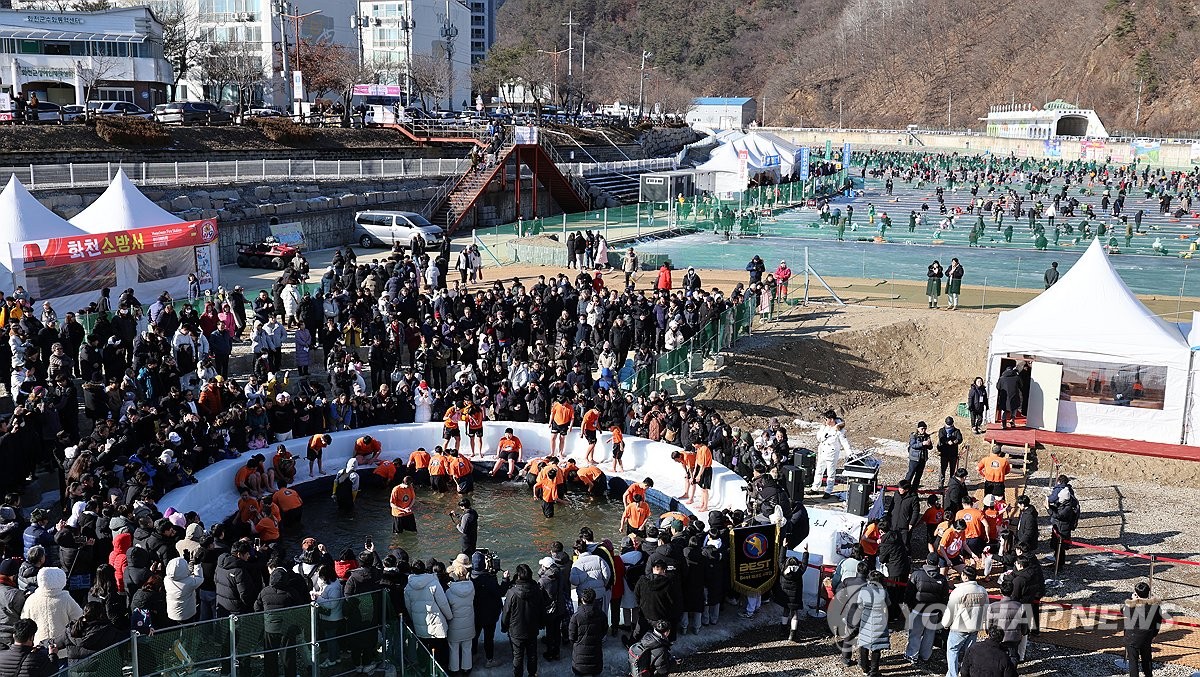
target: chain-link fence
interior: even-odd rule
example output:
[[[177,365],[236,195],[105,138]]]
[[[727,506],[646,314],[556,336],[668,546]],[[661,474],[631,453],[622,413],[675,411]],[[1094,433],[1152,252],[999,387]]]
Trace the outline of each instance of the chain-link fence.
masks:
[[[179,677],[197,674],[219,674],[231,677],[271,677],[282,674],[298,674],[305,677],[333,677],[357,673],[361,667],[383,663],[396,666],[398,674],[415,677],[446,677],[446,673],[399,617],[386,590],[344,598],[341,603],[341,620],[332,620],[326,609],[316,603],[283,609],[245,614],[158,630],[146,635],[134,633],[129,639],[83,659],[72,661],[54,677]]]

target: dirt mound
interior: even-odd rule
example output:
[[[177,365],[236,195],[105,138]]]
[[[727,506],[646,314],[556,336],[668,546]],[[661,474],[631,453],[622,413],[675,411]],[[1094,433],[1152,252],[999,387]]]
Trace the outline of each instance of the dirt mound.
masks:
[[[733,358],[733,364],[720,377],[708,380],[698,400],[731,414],[736,426],[759,427],[771,416],[815,420],[820,413],[831,407],[853,423],[854,434],[903,440],[918,418],[933,421],[955,414],[958,402],[964,401],[971,379],[982,372],[986,346],[996,316],[964,312],[922,312],[905,309],[852,307],[842,310],[809,310],[786,317],[773,329],[750,337]]]

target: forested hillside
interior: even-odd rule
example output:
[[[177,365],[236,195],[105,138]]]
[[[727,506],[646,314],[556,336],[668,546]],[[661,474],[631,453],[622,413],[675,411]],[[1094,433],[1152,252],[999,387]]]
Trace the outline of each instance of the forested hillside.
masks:
[[[538,68],[552,68],[552,57],[542,52],[566,49],[568,10],[574,16],[574,82],[592,101],[636,101],[642,50],[648,51],[645,100],[675,107],[692,95],[749,95],[765,102],[766,124],[891,126],[920,123],[955,127],[976,127],[990,104],[1011,102],[1040,104],[1058,98],[1097,109],[1110,130],[1133,130],[1141,85],[1140,133],[1185,133],[1200,130],[1195,118],[1200,79],[1200,3],[1181,0],[1016,0],[971,3],[961,0],[623,0],[508,0],[501,10],[499,54],[511,59],[520,51],[540,57]],[[558,63],[559,98],[565,98],[566,54]],[[586,34],[586,72],[583,68],[582,34]]]

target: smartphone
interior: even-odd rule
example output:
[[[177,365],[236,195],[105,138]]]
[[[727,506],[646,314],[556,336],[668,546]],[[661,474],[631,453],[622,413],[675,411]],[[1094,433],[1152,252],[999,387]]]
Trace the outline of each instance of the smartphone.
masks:
[[[373,539],[369,534],[364,541],[365,549],[369,549],[373,548]]]
[[[257,549],[261,547],[262,543],[261,538],[256,537],[254,540],[254,547]]]

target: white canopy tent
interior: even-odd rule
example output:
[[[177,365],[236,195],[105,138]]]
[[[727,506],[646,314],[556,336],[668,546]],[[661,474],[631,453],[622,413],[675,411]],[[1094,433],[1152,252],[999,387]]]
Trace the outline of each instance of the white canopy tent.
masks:
[[[82,230],[91,233],[105,233],[182,222],[177,216],[163,209],[140,192],[122,169],[118,170],[108,189],[90,205],[69,221]]]
[[[12,291],[11,279],[13,259],[7,243],[18,243],[38,239],[84,235],[84,231],[56,214],[46,207],[31,194],[15,175],[11,175],[7,185],[0,194],[0,255],[0,263],[9,279],[0,281],[8,285],[5,291]]]
[[[716,137],[722,143],[710,153],[710,159],[698,167],[698,171],[715,171],[717,193],[738,193],[746,190],[748,180],[756,175],[767,174],[776,181],[792,174],[799,159],[800,148],[771,133],[761,132],[725,132]],[[739,156],[741,151],[746,151],[746,172],[742,173],[742,160]]]
[[[991,336],[987,378],[993,411],[998,403],[996,383],[1006,365],[1030,362],[1028,401],[1024,407],[1031,428],[1176,444],[1185,440],[1185,420],[1189,415],[1191,399],[1188,394],[1192,352],[1179,327],[1156,316],[1137,299],[1113,268],[1098,238],[1059,282],[1019,308],[1001,313]]]

